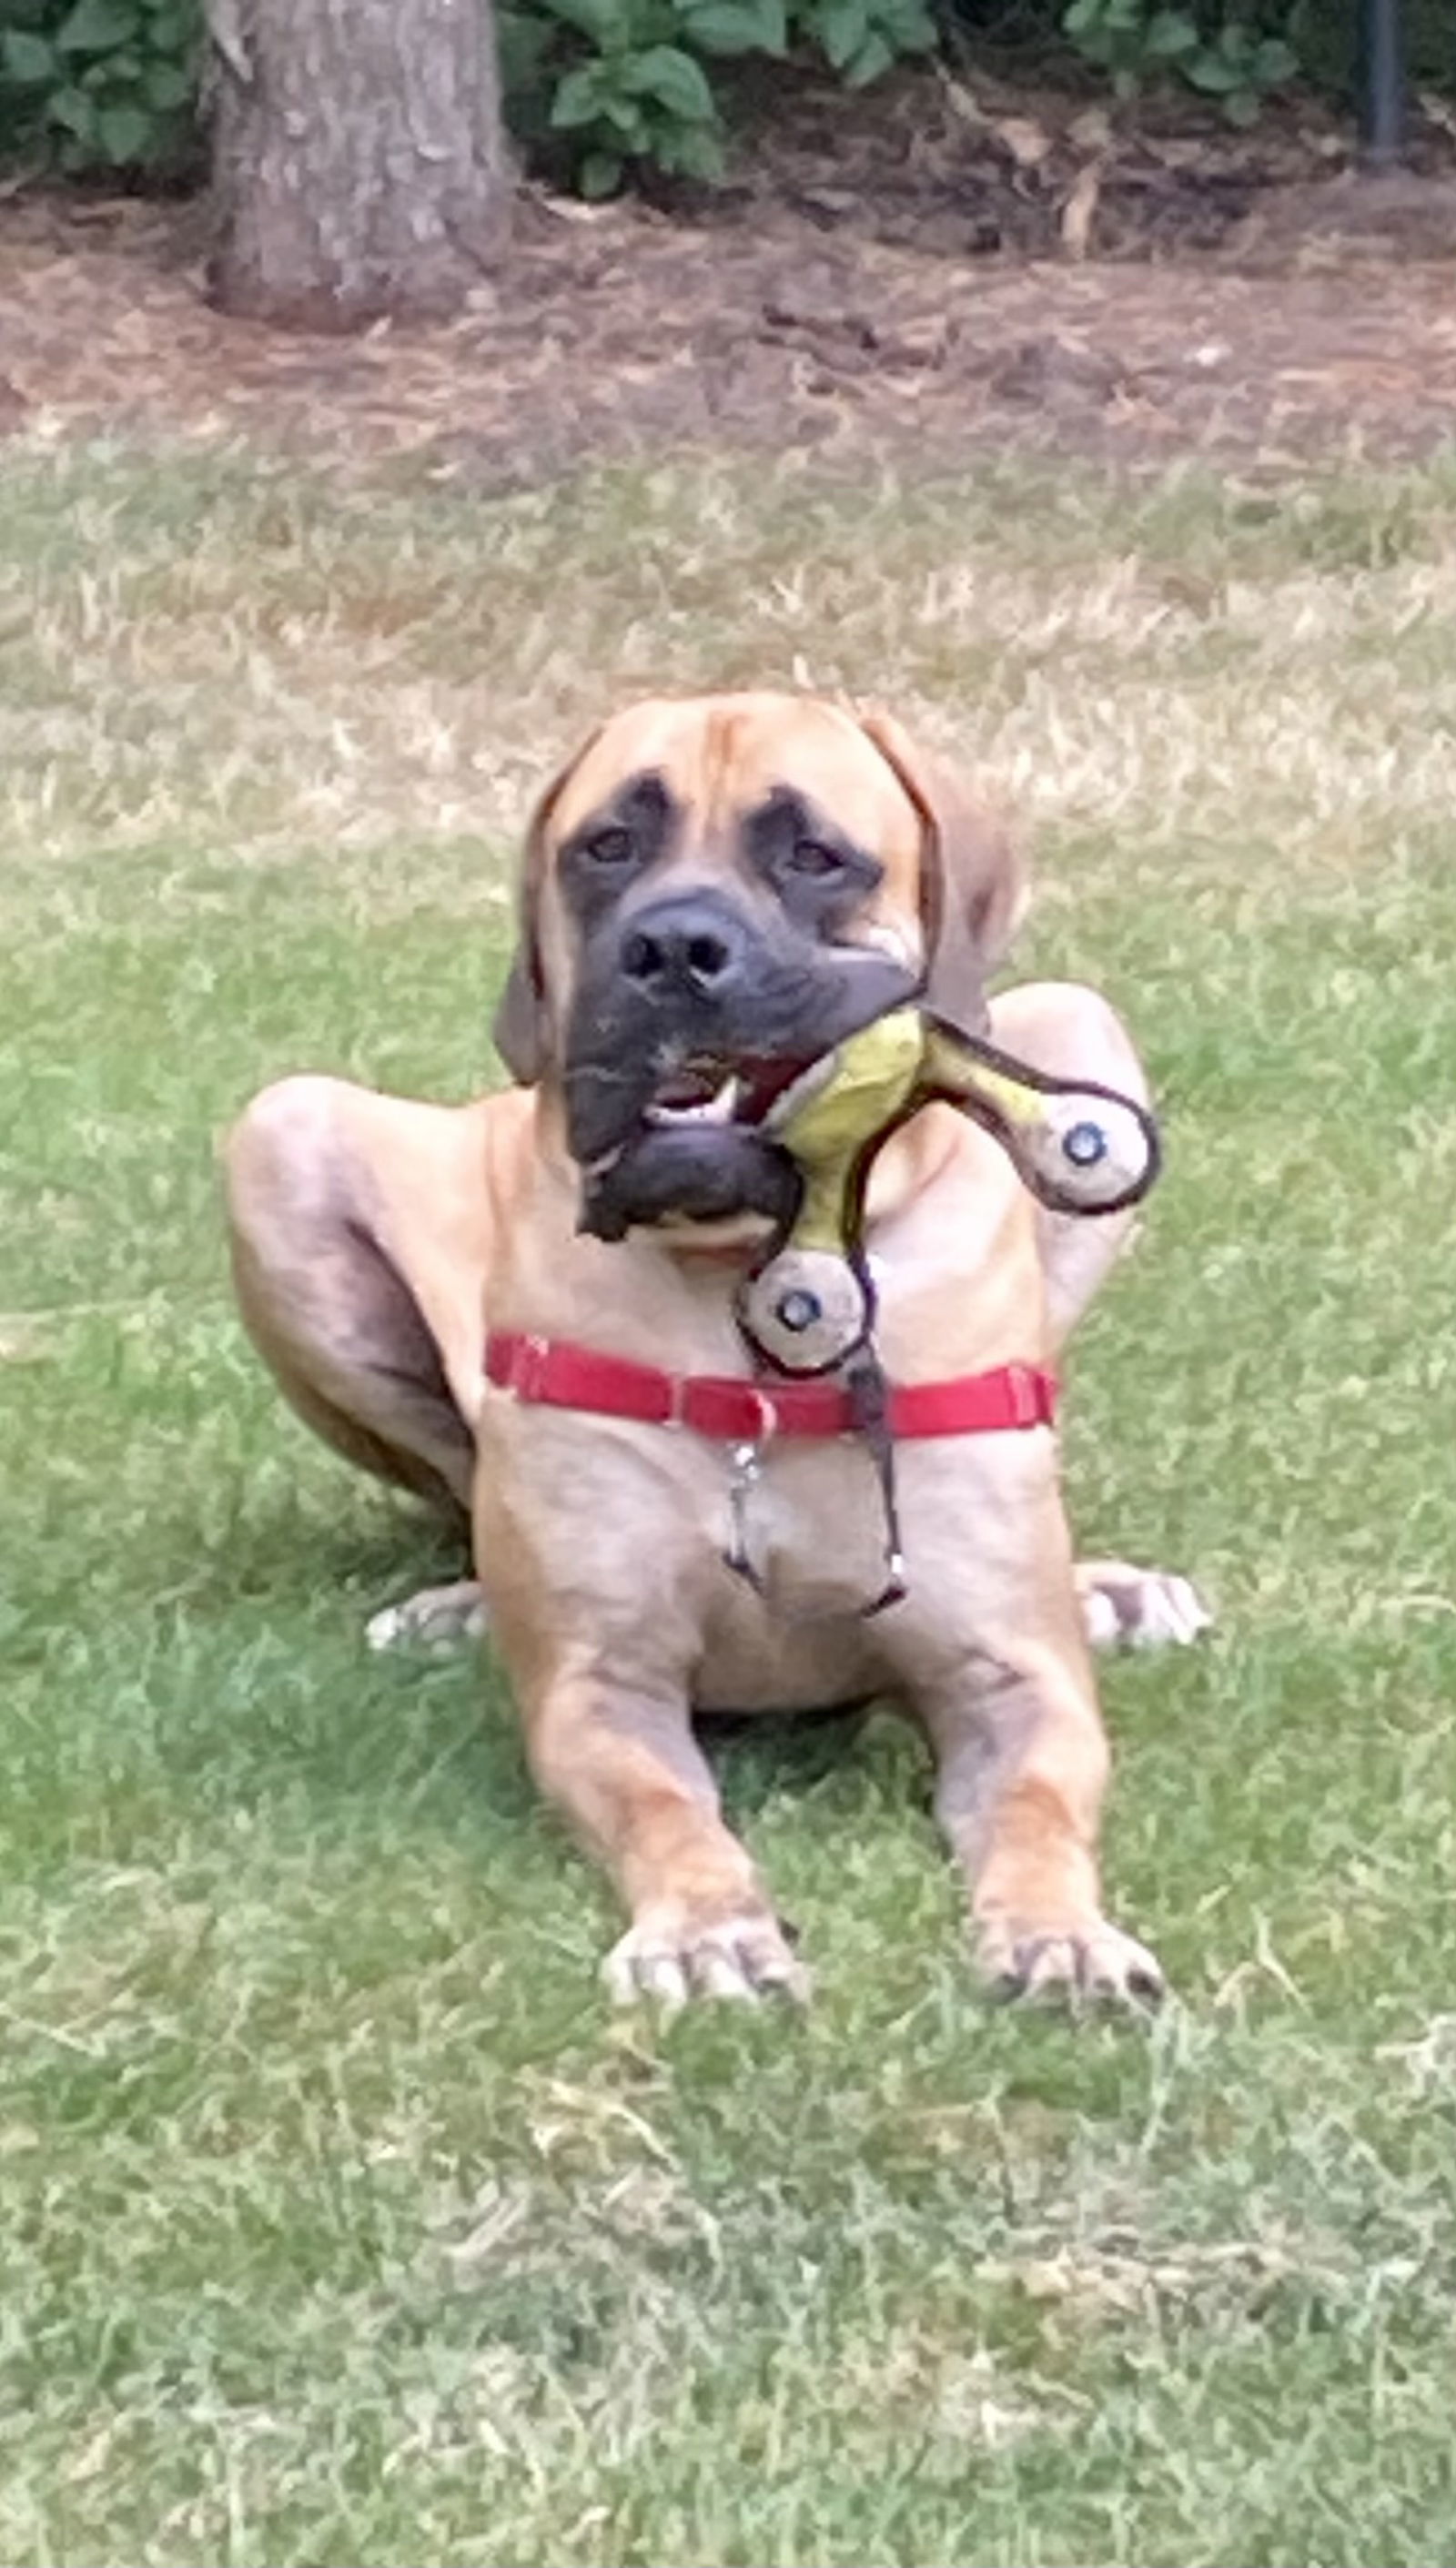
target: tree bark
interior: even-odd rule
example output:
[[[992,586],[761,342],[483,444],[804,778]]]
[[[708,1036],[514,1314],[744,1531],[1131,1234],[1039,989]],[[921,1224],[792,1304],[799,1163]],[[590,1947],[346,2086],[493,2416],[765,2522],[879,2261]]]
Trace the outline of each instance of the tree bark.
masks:
[[[208,294],[221,309],[286,327],[341,332],[380,320],[439,318],[454,310],[502,243],[512,179],[501,124],[490,0],[206,0],[214,60],[213,140],[214,245],[208,268]]]

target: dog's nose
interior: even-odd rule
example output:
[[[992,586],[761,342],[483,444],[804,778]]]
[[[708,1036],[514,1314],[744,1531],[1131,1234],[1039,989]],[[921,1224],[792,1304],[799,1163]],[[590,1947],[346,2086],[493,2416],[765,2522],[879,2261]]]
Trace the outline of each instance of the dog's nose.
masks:
[[[743,930],[720,904],[706,900],[682,898],[653,905],[624,929],[620,950],[621,971],[646,996],[719,998],[728,994],[743,974],[747,940]]]

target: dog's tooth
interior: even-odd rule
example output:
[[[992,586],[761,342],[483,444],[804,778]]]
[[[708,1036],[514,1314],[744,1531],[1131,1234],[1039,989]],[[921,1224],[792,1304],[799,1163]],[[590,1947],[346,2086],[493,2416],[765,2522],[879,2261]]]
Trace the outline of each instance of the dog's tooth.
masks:
[[[697,1105],[680,1107],[651,1103],[646,1110],[646,1120],[654,1124],[674,1126],[695,1124],[726,1125],[733,1121],[740,1086],[736,1075],[729,1074],[714,1097]]]

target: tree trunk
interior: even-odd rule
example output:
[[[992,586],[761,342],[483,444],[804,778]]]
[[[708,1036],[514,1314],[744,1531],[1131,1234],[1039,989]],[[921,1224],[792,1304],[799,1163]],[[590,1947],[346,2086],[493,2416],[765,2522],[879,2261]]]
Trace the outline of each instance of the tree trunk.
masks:
[[[491,0],[206,0],[214,50],[213,154],[215,244],[208,268],[208,293],[222,310],[304,330],[349,331],[383,318],[437,318],[454,310],[501,242],[512,186],[502,131]]]

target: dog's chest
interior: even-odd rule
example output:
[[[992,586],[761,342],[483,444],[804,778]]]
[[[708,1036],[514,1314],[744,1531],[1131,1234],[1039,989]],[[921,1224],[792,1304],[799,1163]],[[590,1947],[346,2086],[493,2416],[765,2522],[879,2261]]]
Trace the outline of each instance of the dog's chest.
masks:
[[[891,1528],[873,1455],[857,1438],[763,1453],[747,1489],[733,1490],[731,1460],[718,1510],[721,1553],[744,1557],[752,1580],[724,1566],[717,1577],[706,1632],[706,1663],[729,1691],[750,1670],[776,1670],[782,1683],[812,1668],[823,1700],[830,1677],[863,1681],[984,1646],[1015,1604],[1017,1592],[1055,1530],[1047,1509],[1055,1505],[1055,1460],[1051,1436],[1044,1430],[918,1441],[899,1447],[894,1458],[894,1503],[907,1591],[904,1602],[875,1613],[890,1573]]]
[[[907,1602],[871,1615],[888,1582],[891,1535],[882,1474],[868,1441],[857,1435],[782,1437],[739,1445],[689,1430],[523,1404],[488,1391],[480,1421],[482,1581],[507,1574],[532,1624],[571,1637],[571,1647],[666,1680],[683,1671],[703,1705],[742,1710],[829,1702],[894,1681],[903,1668],[975,1646],[1030,1519],[1025,1492],[1055,1480],[1051,1441],[1045,1430],[897,1441],[892,1465],[909,1582]],[[1024,1212],[999,1153],[968,1132],[930,1188],[906,1187],[901,1204],[870,1225],[882,1355],[895,1381],[923,1385],[1041,1355],[1039,1281]],[[725,1286],[643,1267],[618,1303],[617,1353],[683,1376],[740,1371],[744,1363]],[[530,1532],[517,1546],[507,1517]]]

